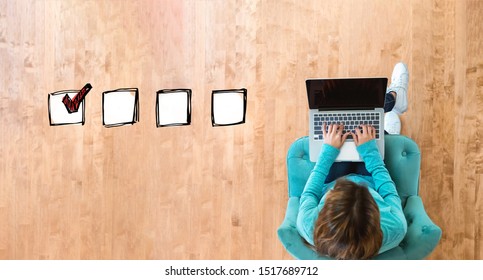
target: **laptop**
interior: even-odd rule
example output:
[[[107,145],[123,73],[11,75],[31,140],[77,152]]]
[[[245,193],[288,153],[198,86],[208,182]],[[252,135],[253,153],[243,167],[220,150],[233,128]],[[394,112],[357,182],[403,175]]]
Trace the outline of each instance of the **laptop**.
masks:
[[[379,151],[384,160],[384,104],[388,78],[341,78],[339,79],[307,79],[306,84],[309,107],[309,152],[311,161],[316,162],[319,156],[323,142],[323,133],[322,131],[323,123],[330,124],[339,123],[344,123],[344,131],[352,131],[361,124],[368,124],[376,127],[376,140]],[[343,161],[358,162],[362,161],[358,153],[352,136],[349,136],[341,148],[336,161]]]

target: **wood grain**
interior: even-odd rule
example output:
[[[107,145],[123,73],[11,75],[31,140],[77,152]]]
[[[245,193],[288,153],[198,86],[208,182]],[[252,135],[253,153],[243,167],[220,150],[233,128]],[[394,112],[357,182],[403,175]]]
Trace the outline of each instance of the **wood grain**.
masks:
[[[481,145],[483,114],[482,0],[414,0],[410,1],[356,0],[331,1],[325,0],[290,1],[286,0],[199,0],[169,1],[0,0],[0,259],[290,259],[278,240],[276,230],[284,216],[287,198],[285,159],[287,149],[294,140],[308,133],[307,103],[304,82],[306,78],[321,77],[390,76],[395,63],[402,60],[408,64],[410,72],[409,109],[402,117],[403,133],[415,139],[422,151],[421,194],[429,215],[443,230],[443,239],[430,258],[435,259],[482,259],[483,153]],[[58,90],[80,88],[89,81],[94,87],[86,99],[86,122],[84,126],[51,127],[48,120],[47,95]],[[140,122],[132,126],[106,128],[102,126],[101,93],[121,87],[138,87],[140,94]],[[191,88],[193,92],[192,126],[155,128],[155,91],[170,88]],[[247,123],[238,126],[213,128],[210,121],[212,89],[248,88]]]

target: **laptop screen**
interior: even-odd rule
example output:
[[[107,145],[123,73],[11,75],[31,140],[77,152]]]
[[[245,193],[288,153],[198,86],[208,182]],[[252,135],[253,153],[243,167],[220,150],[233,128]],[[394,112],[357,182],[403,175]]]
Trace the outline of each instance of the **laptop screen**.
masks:
[[[306,80],[308,99],[310,109],[345,109],[368,108],[383,108],[387,84],[387,78],[349,78],[345,79],[312,79]]]

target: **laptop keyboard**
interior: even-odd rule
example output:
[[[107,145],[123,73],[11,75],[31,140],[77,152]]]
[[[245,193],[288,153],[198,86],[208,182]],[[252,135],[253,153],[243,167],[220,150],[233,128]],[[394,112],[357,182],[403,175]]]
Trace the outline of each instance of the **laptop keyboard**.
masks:
[[[344,129],[343,133],[349,131],[353,131],[362,124],[371,125],[376,129],[376,139],[379,139],[380,127],[380,114],[375,112],[359,112],[349,113],[316,113],[314,116],[314,140],[323,140],[323,134],[322,129],[323,123],[326,123],[326,132],[329,124],[344,124]],[[351,135],[346,139],[352,139]]]

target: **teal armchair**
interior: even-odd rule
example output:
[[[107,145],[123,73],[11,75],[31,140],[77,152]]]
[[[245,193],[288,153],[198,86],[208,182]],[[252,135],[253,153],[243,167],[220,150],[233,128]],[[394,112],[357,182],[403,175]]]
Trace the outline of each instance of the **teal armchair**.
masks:
[[[400,135],[385,135],[385,160],[386,166],[395,184],[402,201],[403,210],[408,224],[408,230],[406,236],[398,246],[375,257],[375,259],[423,259],[429,255],[438,244],[442,234],[441,229],[433,223],[425,211],[423,203],[418,194],[419,189],[420,152],[416,143],[408,137]],[[320,255],[305,245],[296,228],[296,223],[299,206],[299,199],[309,175],[315,164],[309,160],[309,141],[307,136],[298,139],[290,146],[287,157],[288,185],[288,201],[285,218],[277,232],[280,240],[287,251],[296,259],[331,259]]]

